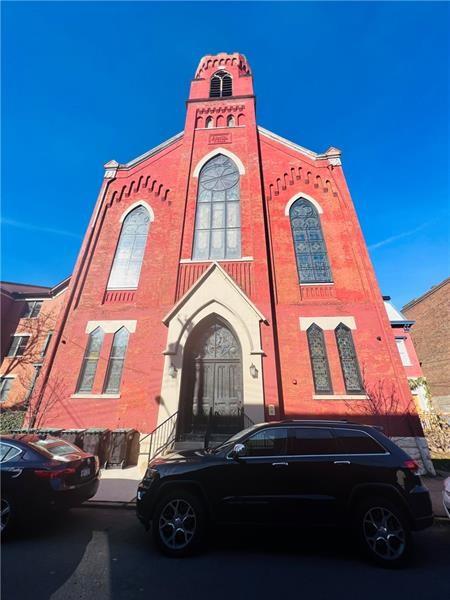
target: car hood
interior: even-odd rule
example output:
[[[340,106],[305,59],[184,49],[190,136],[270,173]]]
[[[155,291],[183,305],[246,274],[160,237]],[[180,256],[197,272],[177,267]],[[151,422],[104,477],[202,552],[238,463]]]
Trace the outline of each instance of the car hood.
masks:
[[[174,451],[162,457],[159,457],[151,461],[151,465],[165,464],[169,463],[180,462],[199,462],[204,459],[204,457],[208,455],[204,449],[197,449],[195,450],[190,450]]]

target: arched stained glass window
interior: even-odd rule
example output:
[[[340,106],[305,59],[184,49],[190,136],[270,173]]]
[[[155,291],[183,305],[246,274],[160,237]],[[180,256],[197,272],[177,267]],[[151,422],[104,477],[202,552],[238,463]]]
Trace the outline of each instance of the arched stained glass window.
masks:
[[[120,385],[127,346],[128,345],[129,333],[124,326],[115,333],[108,362],[108,366],[103,393],[118,393],[120,390]]]
[[[313,323],[307,330],[307,335],[312,369],[315,389],[316,393],[332,393],[332,387],[324,335],[323,331],[317,324]]]
[[[351,330],[347,326],[341,323],[335,329],[336,340],[339,353],[342,371],[347,393],[359,393],[363,391],[363,386],[357,357],[355,349]]]
[[[104,331],[99,327],[90,333],[83,360],[77,385],[77,392],[91,392],[94,384],[95,375],[104,337]]]
[[[320,222],[320,218],[317,210],[313,204],[304,198],[300,198],[292,204],[289,212],[299,279],[300,283],[321,283],[332,282],[332,279],[326,247]]]
[[[232,79],[229,73],[223,70],[220,70],[213,75],[210,82],[210,97],[213,98],[228,97],[232,96]]]
[[[240,204],[240,177],[238,169],[234,162],[226,156],[219,154],[206,163],[201,170],[199,178],[193,254],[193,258],[198,260],[219,259],[235,259],[241,257]]]
[[[108,289],[131,289],[137,287],[146,245],[150,222],[150,216],[147,210],[144,206],[138,206],[126,216],[124,220],[109,279],[108,285]]]

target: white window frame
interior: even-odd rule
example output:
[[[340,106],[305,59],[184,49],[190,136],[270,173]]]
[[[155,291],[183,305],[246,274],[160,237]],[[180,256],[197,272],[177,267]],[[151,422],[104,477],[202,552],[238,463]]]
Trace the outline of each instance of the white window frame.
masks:
[[[412,362],[407,349],[406,344],[406,339],[403,335],[403,337],[397,336],[399,337],[395,337],[395,339],[397,347],[401,360],[403,366],[412,366]]]

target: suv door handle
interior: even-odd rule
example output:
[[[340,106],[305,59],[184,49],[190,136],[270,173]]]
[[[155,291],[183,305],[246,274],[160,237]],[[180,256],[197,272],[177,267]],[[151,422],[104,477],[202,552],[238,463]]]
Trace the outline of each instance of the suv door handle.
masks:
[[[289,463],[287,462],[276,462],[272,463],[272,466],[288,466]]]
[[[351,464],[350,461],[346,460],[337,460],[339,461],[334,461],[334,464],[342,464],[349,465]]]

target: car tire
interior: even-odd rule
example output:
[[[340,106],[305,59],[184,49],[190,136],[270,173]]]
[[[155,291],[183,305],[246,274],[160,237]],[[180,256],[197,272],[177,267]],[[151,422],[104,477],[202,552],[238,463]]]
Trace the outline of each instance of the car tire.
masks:
[[[388,499],[381,497],[375,497],[362,502],[357,506],[354,525],[359,544],[365,555],[378,564],[387,568],[397,568],[405,566],[410,559],[412,551],[412,539],[410,526],[404,510],[397,504]]]
[[[166,493],[157,504],[152,521],[152,532],[155,543],[164,554],[170,557],[182,557],[192,555],[199,550],[204,539],[206,524],[206,512],[203,504],[199,497],[190,492],[179,489]]]
[[[1,499],[0,509],[1,513],[1,519],[0,532],[2,540],[5,540],[9,537],[14,526],[14,513],[13,504],[10,498],[6,496],[2,496]]]

